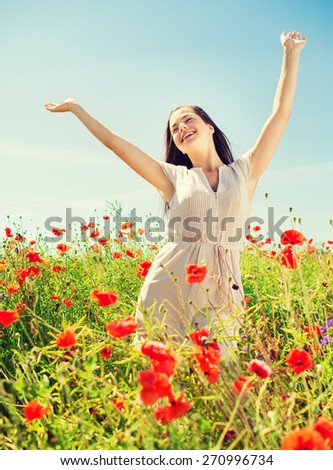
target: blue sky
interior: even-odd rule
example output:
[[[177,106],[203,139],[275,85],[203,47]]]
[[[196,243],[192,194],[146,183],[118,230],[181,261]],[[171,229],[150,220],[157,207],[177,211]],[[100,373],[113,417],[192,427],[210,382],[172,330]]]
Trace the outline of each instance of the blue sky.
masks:
[[[72,114],[49,114],[42,105],[49,101],[57,102],[70,97],[77,99],[84,108],[116,132],[134,143],[158,160],[163,160],[163,137],[169,111],[178,104],[196,104],[203,107],[229,138],[236,159],[254,144],[271,112],[282,63],[283,50],[279,35],[284,31],[299,31],[307,36],[307,44],[301,53],[297,88],[292,116],[272,161],[260,181],[252,204],[252,214],[267,219],[267,207],[273,207],[277,218],[289,214],[289,207],[293,208],[292,216],[302,219],[302,229],[305,235],[321,242],[333,237],[329,220],[333,218],[331,202],[333,198],[332,125],[332,74],[333,12],[332,2],[301,0],[291,1],[244,0],[231,2],[222,0],[114,1],[19,1],[0,0],[0,49],[1,69],[0,157],[1,169],[0,202],[0,237],[10,214],[11,225],[22,222],[30,237],[44,232],[44,222],[50,216],[62,217],[65,226],[65,208],[72,208],[72,215],[87,219],[105,214],[108,201],[120,201],[125,216],[133,208],[144,219],[150,215],[159,215],[160,199],[157,190],[135,173],[93,137]],[[291,228],[288,221],[282,228]]]

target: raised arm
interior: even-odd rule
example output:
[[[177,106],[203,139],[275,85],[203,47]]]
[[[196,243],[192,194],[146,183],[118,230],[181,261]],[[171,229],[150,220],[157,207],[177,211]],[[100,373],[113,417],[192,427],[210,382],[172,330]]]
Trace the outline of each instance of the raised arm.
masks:
[[[284,50],[282,68],[274,100],[272,113],[263,127],[258,139],[252,149],[252,155],[250,169],[250,181],[254,188],[259,178],[268,165],[276,149],[286,127],[291,114],[294,100],[297,79],[299,58],[300,52],[307,42],[305,36],[301,39],[300,33],[290,33],[282,32],[280,39]]]
[[[72,112],[99,141],[112,151],[137,173],[154,186],[162,193],[165,200],[169,202],[172,198],[175,190],[174,186],[164,172],[158,161],[149,156],[136,146],[116,134],[92,116],[73,99],[70,98],[57,104],[51,103],[45,104],[45,108],[51,112]]]

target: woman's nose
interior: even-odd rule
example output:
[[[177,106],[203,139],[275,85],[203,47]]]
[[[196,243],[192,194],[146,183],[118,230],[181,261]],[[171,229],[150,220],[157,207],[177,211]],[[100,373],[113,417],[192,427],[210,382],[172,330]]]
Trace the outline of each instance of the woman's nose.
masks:
[[[186,128],[187,127],[185,123],[180,123],[179,126],[179,130],[183,129],[181,128]]]

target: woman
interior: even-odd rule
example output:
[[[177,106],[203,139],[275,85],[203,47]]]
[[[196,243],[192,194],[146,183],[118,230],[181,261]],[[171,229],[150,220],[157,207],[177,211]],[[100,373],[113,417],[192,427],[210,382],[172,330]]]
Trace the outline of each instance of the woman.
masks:
[[[225,136],[201,108],[194,106],[180,106],[170,113],[166,134],[167,157],[165,162],[159,162],[116,134],[92,117],[72,98],[57,104],[49,103],[44,106],[51,112],[72,112],[94,136],[117,155],[137,173],[158,189],[165,202],[165,207],[169,217],[168,230],[169,241],[156,256],[140,292],[137,305],[137,316],[149,320],[152,326],[151,335],[156,338],[183,338],[195,327],[212,326],[224,355],[234,346],[242,314],[244,294],[240,275],[239,256],[244,236],[246,219],[249,214],[250,205],[258,180],[270,162],[285,129],[292,110],[296,86],[299,54],[306,42],[305,36],[301,39],[300,33],[282,33],[280,38],[284,51],[282,70],[274,101],[272,114],[265,124],[255,145],[240,158],[234,161]]]

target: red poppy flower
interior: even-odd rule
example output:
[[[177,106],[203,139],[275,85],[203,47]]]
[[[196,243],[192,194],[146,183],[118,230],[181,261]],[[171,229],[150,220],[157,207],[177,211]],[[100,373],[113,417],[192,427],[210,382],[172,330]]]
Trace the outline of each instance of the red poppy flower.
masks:
[[[217,381],[220,375],[220,371],[221,372],[218,366],[214,365],[211,364],[209,367],[207,372],[205,372],[205,377],[206,375],[207,381],[211,384],[215,384]]]
[[[57,236],[61,236],[62,234],[62,233],[66,232],[66,230],[62,228],[53,228],[52,231],[53,234]]]
[[[281,444],[281,450],[326,450],[327,448],[324,440],[320,433],[310,428],[305,427],[298,430],[293,431],[286,436],[283,440]]]
[[[321,334],[321,330],[320,326],[316,325],[312,326],[308,326],[304,327],[304,331],[307,338],[320,336]]]
[[[157,361],[152,359],[151,362],[152,368],[157,372],[162,372],[169,376],[173,375],[176,369],[177,365],[180,361],[180,358],[178,354],[173,351],[170,350],[168,353],[168,358],[163,361]]]
[[[104,237],[100,237],[102,238],[99,238],[98,243],[99,241],[100,245],[104,247],[105,246],[108,244],[108,240]]]
[[[151,365],[154,371],[158,372],[162,372],[168,376],[169,378],[175,372],[178,362],[179,364],[180,359],[178,355],[173,351],[169,351],[168,358],[164,361],[156,361],[153,359],[151,359]]]
[[[29,275],[29,270],[26,268],[21,268],[23,269],[15,270],[15,272],[16,276],[19,283],[22,284]]]
[[[260,231],[261,230],[261,226],[257,225],[258,226],[254,226],[253,229],[255,231]]]
[[[125,230],[133,227],[133,223],[129,221],[122,223],[121,228],[121,230]]]
[[[67,348],[71,346],[74,346],[77,342],[75,335],[75,332],[74,327],[70,326],[71,327],[66,328],[63,332],[58,335],[56,342],[56,346],[59,348]]]
[[[323,417],[319,417],[313,427],[315,431],[319,432],[325,441],[331,447],[333,447],[333,420],[328,418]]]
[[[206,326],[205,328],[195,330],[189,334],[189,337],[192,342],[200,346],[203,346],[203,341],[207,341],[207,340],[209,336],[209,330]]]
[[[10,228],[6,227],[5,229],[6,237],[9,238],[13,237],[13,235]]]
[[[139,326],[139,324],[134,317],[128,317],[121,320],[117,323],[114,321],[110,321],[105,327],[108,332],[114,339],[117,338],[124,337],[133,334]]]
[[[98,244],[96,243],[91,246],[91,251],[93,251],[95,253],[99,254],[100,252],[100,248]]]
[[[73,302],[68,299],[64,299],[63,301],[64,305],[69,307],[74,305]]]
[[[18,316],[19,314],[17,310],[0,310],[0,323],[5,327],[6,327],[18,320]]]
[[[153,388],[143,388],[140,392],[140,399],[143,404],[148,405],[152,405],[156,403],[160,398],[160,396],[158,392]]]
[[[55,301],[59,301],[61,298],[58,296],[49,296],[50,299]]]
[[[125,251],[127,256],[132,257],[130,258],[134,258],[135,256],[134,254],[131,250],[127,249]]]
[[[155,409],[154,413],[157,420],[161,422],[161,424],[167,424],[174,420],[179,418],[186,414],[192,407],[192,402],[183,400],[185,394],[184,390],[171,404],[170,406],[159,406]]]
[[[91,231],[90,236],[89,234],[90,238],[98,238],[100,236],[100,232],[97,228],[96,230]]]
[[[11,284],[7,286],[7,289],[8,293],[12,293],[10,294],[17,292],[19,289],[20,291],[21,286],[18,284]]]
[[[186,267],[187,276],[186,277],[186,282],[189,283],[201,283],[205,278],[207,274],[207,266],[198,266],[195,264],[191,264]]]
[[[138,372],[138,380],[142,387],[140,394],[140,398],[142,402],[146,405],[151,405],[155,403],[159,399],[163,397],[168,397],[170,402],[175,399],[172,393],[172,387],[170,383],[170,378],[165,374],[161,372],[157,372],[151,369],[150,370],[146,370]]]
[[[220,362],[221,358],[221,355],[217,343],[213,342],[208,342],[203,346],[199,346],[194,352],[194,356],[199,360],[198,358],[202,358],[203,361],[207,361],[211,364],[215,364],[216,365]]]
[[[271,374],[271,369],[264,361],[258,360],[251,360],[249,364],[249,368],[250,372],[254,373],[259,376],[259,377],[264,379],[268,378]]]
[[[284,232],[283,232],[280,238],[280,240],[281,244],[286,245],[290,244],[292,245],[296,245],[301,244],[306,241],[306,239],[302,233],[298,231],[294,230],[288,230]]]
[[[122,413],[125,411],[125,404],[123,398],[119,397],[116,397],[112,402],[113,404],[121,414]]]
[[[104,215],[103,218],[104,220],[108,220],[111,218],[107,215]]]
[[[239,395],[245,387],[245,389],[249,389],[253,387],[254,385],[254,381],[248,376],[241,376],[240,374],[234,382],[232,391],[235,396]]]
[[[295,349],[291,351],[290,351],[285,360],[289,368],[290,368],[297,374],[299,374],[305,370],[311,370],[314,366],[314,362],[311,356],[305,351]]]
[[[118,258],[122,258],[123,257],[123,253],[114,252],[113,255],[113,256],[115,259]]]
[[[282,256],[281,257],[280,264],[284,266],[289,269],[295,269],[297,266],[299,258],[299,256],[293,252],[292,248],[288,246],[288,247],[281,251]]]
[[[180,361],[180,358],[177,353],[168,348],[162,343],[156,341],[148,340],[142,345],[141,350],[144,355],[150,357],[151,361],[152,369],[156,372],[161,372],[165,374],[170,377],[175,371],[177,365]]]
[[[100,352],[100,354],[103,359],[108,359],[106,360],[110,359],[111,355],[113,350],[112,347],[104,347]]]
[[[193,354],[199,365],[200,370],[204,373],[209,383],[213,384],[217,382],[220,373],[220,369],[217,366],[221,359],[221,355],[218,349],[215,348],[216,343],[208,343],[204,346],[200,346],[195,350]]]
[[[30,401],[23,409],[25,417],[27,422],[29,422],[36,419],[40,419],[49,413],[50,409],[50,407],[45,407],[35,401]]]
[[[148,260],[147,260],[140,263],[139,262],[139,267],[137,273],[137,277],[141,278],[146,276],[148,273],[151,266],[152,262]]]
[[[26,237],[24,237],[24,236],[20,234],[16,234],[15,238],[13,239],[15,240],[24,242],[25,240],[26,242]]]
[[[56,273],[63,272],[67,271],[66,270],[66,267],[64,266],[56,265],[52,267],[52,271]]]
[[[94,289],[91,293],[91,294],[90,298],[97,301],[99,305],[103,307],[115,304],[116,303],[118,299],[118,295],[116,292],[112,291],[107,291],[109,292],[98,290],[100,289]]]
[[[163,361],[167,359],[168,357],[168,351],[166,345],[160,342],[159,342],[152,340],[147,340],[142,344],[141,348],[141,352],[145,355],[149,357],[158,361]]]
[[[41,274],[40,271],[39,267],[37,266],[31,266],[27,268],[28,272],[28,275],[31,277],[39,276]]]
[[[27,258],[29,262],[34,263],[41,263],[44,261],[40,258],[39,253],[31,251],[26,254],[26,258]]]
[[[55,247],[63,254],[69,251],[70,250],[70,246],[65,244],[59,244]]]

